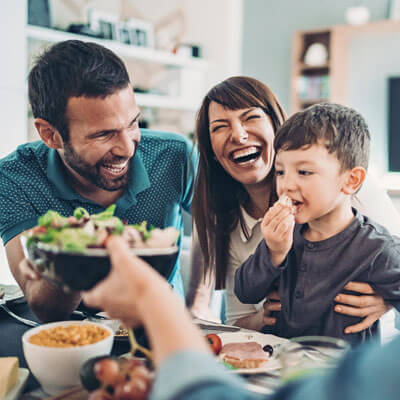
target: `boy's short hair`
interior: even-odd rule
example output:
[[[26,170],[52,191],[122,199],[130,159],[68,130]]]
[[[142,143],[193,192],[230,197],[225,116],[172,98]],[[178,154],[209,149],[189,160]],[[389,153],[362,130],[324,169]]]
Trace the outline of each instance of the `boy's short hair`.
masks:
[[[110,50],[98,44],[76,40],[68,40],[56,44],[47,49],[36,61],[29,75],[29,98],[34,118],[41,118],[45,120],[58,130],[65,142],[69,141],[69,125],[66,115],[66,109],[69,98],[76,97],[103,98],[127,87],[130,82],[127,70],[122,60]]]
[[[368,169],[370,134],[365,119],[358,112],[351,108],[342,105],[331,103],[323,103],[314,105],[302,111],[296,113],[287,120],[280,128],[276,134],[274,144],[276,154],[280,150],[294,150],[320,143],[325,145],[329,153],[334,153],[341,164],[342,171],[348,170],[358,166]]]

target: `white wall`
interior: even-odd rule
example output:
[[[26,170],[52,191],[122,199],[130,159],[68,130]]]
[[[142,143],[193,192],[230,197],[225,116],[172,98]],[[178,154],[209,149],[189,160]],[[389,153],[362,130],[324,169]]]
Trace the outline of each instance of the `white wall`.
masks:
[[[353,39],[350,45],[349,56],[348,87],[349,105],[355,108],[365,117],[371,132],[372,139],[371,144],[371,163],[377,171],[378,175],[386,173],[388,166],[388,139],[387,135],[388,129],[388,77],[395,76],[400,76],[400,54],[399,49],[400,33],[391,32],[371,35],[362,35]]]

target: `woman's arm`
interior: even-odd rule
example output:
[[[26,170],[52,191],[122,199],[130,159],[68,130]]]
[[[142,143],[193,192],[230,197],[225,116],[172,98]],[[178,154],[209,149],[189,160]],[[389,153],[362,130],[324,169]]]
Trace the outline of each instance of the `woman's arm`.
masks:
[[[214,322],[221,322],[219,317],[216,316],[212,311],[210,307],[210,303],[215,284],[215,277],[212,271],[205,271],[204,259],[203,259],[199,242],[195,229],[194,229],[192,234],[191,257],[191,271],[188,294],[187,293],[186,302],[187,306],[194,317]]]

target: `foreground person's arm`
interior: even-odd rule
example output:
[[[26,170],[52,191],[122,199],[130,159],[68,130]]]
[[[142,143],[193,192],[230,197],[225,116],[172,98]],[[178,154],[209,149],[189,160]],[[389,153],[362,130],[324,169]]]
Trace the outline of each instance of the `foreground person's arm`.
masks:
[[[157,376],[152,394],[154,399],[176,399],[188,388],[200,387],[206,382],[227,382],[237,391],[241,392],[243,385],[242,381],[227,373],[222,365],[218,365],[211,354],[202,334],[194,325],[188,312],[163,278],[143,261],[137,258],[132,257],[126,244],[121,238],[113,237],[106,243],[112,258],[112,270],[108,277],[98,285],[90,292],[83,295],[83,299],[87,305],[103,308],[111,317],[120,319],[128,326],[134,326],[141,322],[144,326],[150,340],[155,363],[158,369]]]
[[[67,319],[71,313],[80,304],[80,294],[76,292],[65,293],[61,288],[41,278],[35,271],[31,269],[26,259],[25,260],[20,240],[21,233],[9,241],[5,246],[8,261],[12,274],[24,293],[27,302],[31,309],[42,322],[49,322],[59,320]]]

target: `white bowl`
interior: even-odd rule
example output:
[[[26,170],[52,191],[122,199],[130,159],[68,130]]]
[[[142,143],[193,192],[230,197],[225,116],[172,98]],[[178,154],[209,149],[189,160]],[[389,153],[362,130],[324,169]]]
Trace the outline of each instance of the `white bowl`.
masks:
[[[97,323],[85,321],[61,321],[42,325],[28,330],[22,337],[23,347],[25,358],[30,369],[33,374],[40,383],[44,391],[51,395],[59,393],[72,387],[80,384],[79,370],[84,362],[90,358],[102,355],[106,355],[110,354],[113,343],[113,338],[114,332],[110,327]],[[29,338],[40,331],[45,329],[54,328],[58,326],[81,325],[86,325],[88,324],[98,326],[107,330],[110,334],[107,338],[95,343],[87,345],[64,348],[42,346],[30,343]]]

